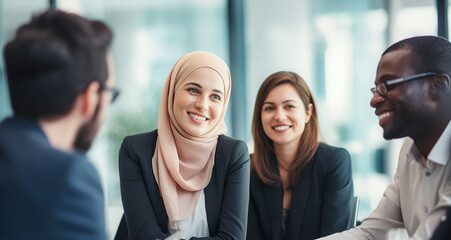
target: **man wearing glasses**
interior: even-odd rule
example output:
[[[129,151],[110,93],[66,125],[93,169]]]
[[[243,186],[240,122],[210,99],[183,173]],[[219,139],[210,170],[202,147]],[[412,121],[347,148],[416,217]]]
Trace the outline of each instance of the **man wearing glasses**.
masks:
[[[449,147],[451,139],[451,95],[450,84],[451,64],[451,43],[443,38],[431,36],[422,36],[405,39],[392,45],[383,53],[377,68],[375,87],[371,89],[374,95],[370,103],[379,119],[379,124],[383,129],[383,137],[388,140],[398,138],[407,137],[399,155],[398,167],[393,182],[386,190],[378,206],[368,218],[364,219],[360,226],[347,231],[329,236],[323,239],[384,239],[385,235],[390,229],[405,228],[410,238],[417,239],[430,239],[436,228],[445,218],[447,207],[451,206],[451,164]]]
[[[112,31],[101,21],[91,21],[77,15],[51,9],[36,16],[18,29],[13,39],[5,46],[3,51],[11,104],[14,115],[3,120],[0,124],[0,239],[90,239],[101,240],[106,239],[103,193],[98,173],[85,155],[106,115],[110,103],[116,99],[118,92],[115,88],[112,62],[108,52],[112,39]]]

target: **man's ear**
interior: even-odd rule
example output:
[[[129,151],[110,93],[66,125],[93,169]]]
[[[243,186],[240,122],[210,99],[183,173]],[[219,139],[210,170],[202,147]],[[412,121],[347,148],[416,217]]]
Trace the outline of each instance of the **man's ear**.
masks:
[[[436,100],[443,98],[450,90],[450,81],[451,83],[450,77],[446,74],[442,73],[437,75],[432,78],[430,88],[431,99]]]
[[[92,116],[94,113],[99,101],[100,101],[100,97],[99,90],[100,86],[99,82],[95,81],[92,81],[88,86],[81,96],[82,100],[82,113],[83,115]]]

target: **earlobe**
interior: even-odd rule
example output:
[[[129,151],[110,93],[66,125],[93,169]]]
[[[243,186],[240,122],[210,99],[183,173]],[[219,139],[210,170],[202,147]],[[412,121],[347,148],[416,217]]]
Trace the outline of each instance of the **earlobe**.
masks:
[[[305,123],[309,123],[308,122],[310,119],[312,115],[313,107],[313,106],[310,102],[307,107],[308,108],[306,114],[306,119]]]
[[[98,82],[95,81],[90,83],[86,89],[82,94],[83,103],[82,106],[82,113],[83,115],[92,116],[94,113],[99,101],[100,101],[100,97],[99,90],[100,86]]]

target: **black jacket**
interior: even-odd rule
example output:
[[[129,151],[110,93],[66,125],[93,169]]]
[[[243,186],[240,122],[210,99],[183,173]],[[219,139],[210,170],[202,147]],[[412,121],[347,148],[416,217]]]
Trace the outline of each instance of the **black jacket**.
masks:
[[[333,147],[321,142],[311,162],[310,171],[304,170],[301,174],[299,181],[292,193],[290,215],[287,222],[288,228],[288,238],[294,240],[317,238],[348,229],[350,226],[351,212],[353,200],[353,185],[350,155],[345,149]],[[262,182],[255,172],[251,172],[250,200],[247,239],[252,240],[256,239],[263,240],[277,240],[282,239],[282,226],[283,191],[282,184],[278,187],[268,186]]]
[[[168,231],[168,218],[158,185],[153,174],[151,159],[154,154],[157,137],[157,130],[150,132],[126,137],[122,144],[119,156],[119,167],[122,199],[125,217],[119,227],[116,239],[126,239],[124,235],[129,235],[129,239],[143,239],[147,240],[166,237],[170,235]],[[245,239],[248,207],[249,191],[249,156],[246,144],[242,141],[222,135],[218,139],[215,156],[215,161],[210,182],[204,190],[205,194],[205,202],[209,232],[211,237],[206,239]],[[124,234],[124,228],[127,224],[129,233]]]

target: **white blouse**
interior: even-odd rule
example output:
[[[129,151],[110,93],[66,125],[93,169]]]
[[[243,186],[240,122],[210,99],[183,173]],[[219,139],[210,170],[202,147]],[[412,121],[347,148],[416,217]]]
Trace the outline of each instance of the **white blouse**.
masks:
[[[169,232],[174,235],[172,235],[166,239],[170,240],[183,238],[184,239],[189,239],[192,237],[209,237],[209,232],[206,211],[204,190],[202,190],[200,195],[199,200],[193,213],[190,217],[181,221],[174,221],[175,229],[172,229],[168,223]]]

